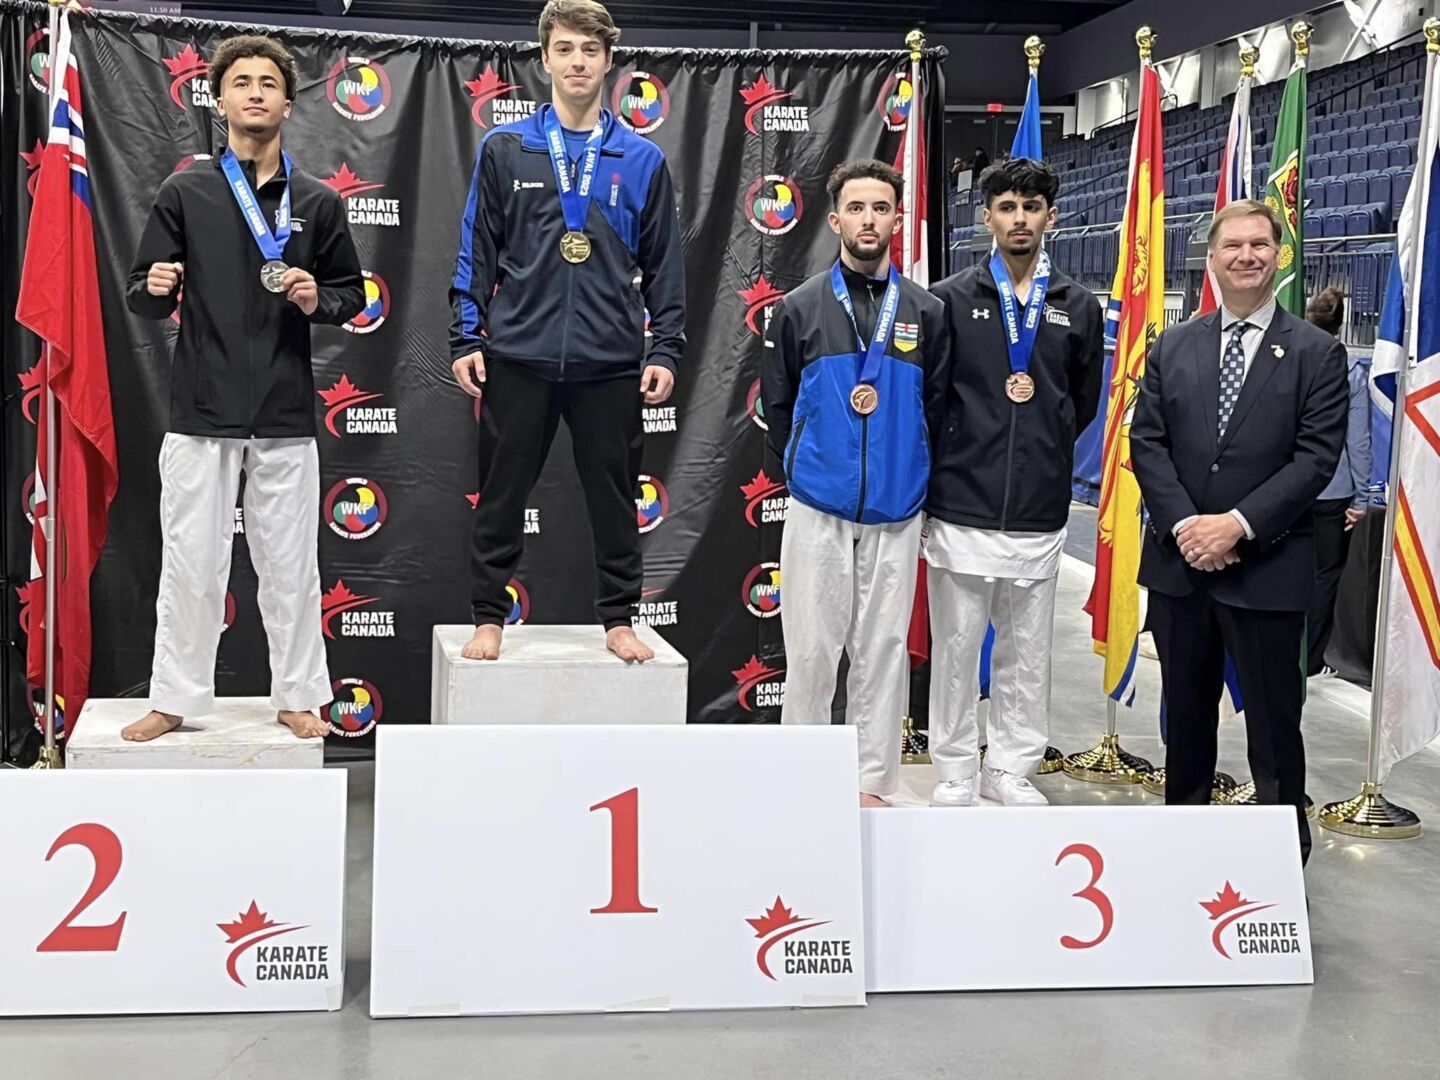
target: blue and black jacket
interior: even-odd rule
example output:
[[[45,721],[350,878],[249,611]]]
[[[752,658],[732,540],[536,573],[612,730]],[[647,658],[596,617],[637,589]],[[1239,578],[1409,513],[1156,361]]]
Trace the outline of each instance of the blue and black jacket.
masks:
[[[544,105],[528,118],[493,129],[481,140],[463,219],[455,275],[450,292],[452,315],[450,338],[452,360],[480,349],[489,358],[520,364],[551,381],[586,381],[640,373],[642,359],[675,372],[684,344],[684,267],[681,237],[672,182],[661,150],[602,111],[603,145],[585,229],[593,248],[586,262],[572,265],[562,258],[559,244],[566,227],[542,124]],[[646,356],[645,320],[648,307],[652,336]]]
[[[849,316],[834,295],[828,270],[807,280],[776,305],[765,337],[762,389],[770,444],[781,457],[791,497],[828,514],[866,524],[906,521],[921,510],[928,485],[931,445],[940,422],[949,347],[942,303],[919,286],[903,278],[894,329],[875,383],[879,406],[868,417],[857,414],[849,403],[864,357]],[[844,269],[843,273],[855,310],[859,332],[869,340],[887,282]]]

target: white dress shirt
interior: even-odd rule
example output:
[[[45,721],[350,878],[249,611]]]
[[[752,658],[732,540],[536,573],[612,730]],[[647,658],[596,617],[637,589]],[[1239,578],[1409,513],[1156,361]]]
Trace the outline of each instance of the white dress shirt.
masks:
[[[1242,321],[1247,325],[1242,334],[1241,342],[1244,355],[1242,382],[1247,378],[1264,336],[1273,320],[1276,310],[1277,302],[1273,294],[1262,307],[1242,319],[1222,304],[1219,310],[1220,331],[1220,345],[1217,360],[1217,370],[1223,365],[1235,324]],[[1231,509],[1231,513],[1241,525],[1247,539],[1254,539],[1255,535],[1247,520],[1237,509]],[[1176,523],[1172,533],[1177,536],[1182,528],[1199,515],[1192,515]],[[1210,419],[1218,425],[1218,416]]]

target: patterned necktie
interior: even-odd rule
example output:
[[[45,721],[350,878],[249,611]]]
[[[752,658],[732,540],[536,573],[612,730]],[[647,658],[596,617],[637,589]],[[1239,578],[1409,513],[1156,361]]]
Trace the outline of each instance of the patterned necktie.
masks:
[[[1221,364],[1219,388],[1218,438],[1223,439],[1242,388],[1245,371],[1245,359],[1242,336],[1249,325],[1243,321],[1235,323]]]

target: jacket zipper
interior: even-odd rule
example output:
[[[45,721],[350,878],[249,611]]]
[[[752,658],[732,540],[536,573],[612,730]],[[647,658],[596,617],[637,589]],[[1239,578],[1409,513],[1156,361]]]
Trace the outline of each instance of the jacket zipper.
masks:
[[[860,472],[860,484],[857,508],[854,521],[858,522],[862,520],[867,491],[868,457],[868,416],[862,416],[861,421]]]
[[[793,479],[794,464],[800,441],[808,418],[802,417],[795,429],[791,443],[786,467],[787,481]]]
[[[1013,467],[1013,456],[1016,433],[1016,411],[1018,406],[1012,401],[1007,451],[1005,466],[1005,483],[1000,526],[1001,531],[1008,529],[1008,512],[1012,485]]]

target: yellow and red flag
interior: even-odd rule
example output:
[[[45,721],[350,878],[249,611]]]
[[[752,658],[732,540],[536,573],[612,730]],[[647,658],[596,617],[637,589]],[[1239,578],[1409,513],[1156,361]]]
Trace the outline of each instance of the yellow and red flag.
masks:
[[[1091,616],[1095,652],[1105,657],[1104,691],[1119,702],[1131,681],[1140,626],[1138,575],[1141,546],[1141,498],[1130,455],[1130,427],[1149,346],[1164,327],[1164,173],[1162,152],[1161,91],[1158,76],[1149,60],[1142,63],[1140,103],[1130,162],[1128,197],[1122,225],[1120,254],[1109,304],[1107,335],[1113,330],[1115,355],[1108,397],[1104,437],[1094,586],[1086,610]]]

